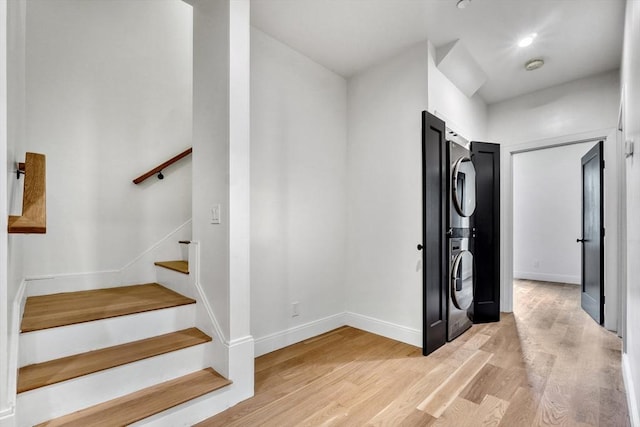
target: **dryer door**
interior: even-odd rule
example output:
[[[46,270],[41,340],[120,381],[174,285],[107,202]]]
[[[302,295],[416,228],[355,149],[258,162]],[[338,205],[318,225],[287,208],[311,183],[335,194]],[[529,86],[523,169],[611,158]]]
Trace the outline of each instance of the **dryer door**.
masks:
[[[474,213],[476,205],[476,171],[474,165],[469,157],[461,157],[454,164],[452,175],[453,199],[456,210],[461,217],[469,217]]]
[[[451,299],[456,308],[463,310],[467,310],[473,302],[473,281],[474,267],[473,256],[470,251],[462,250],[455,258],[451,274],[451,287],[450,291]]]

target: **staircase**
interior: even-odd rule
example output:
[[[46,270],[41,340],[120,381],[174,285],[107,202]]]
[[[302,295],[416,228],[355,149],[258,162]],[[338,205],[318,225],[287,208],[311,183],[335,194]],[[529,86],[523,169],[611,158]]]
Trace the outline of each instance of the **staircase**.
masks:
[[[27,297],[21,326],[19,370],[17,384],[17,426],[121,426],[143,421],[149,417],[159,418],[167,410],[219,391],[232,383],[210,368],[212,338],[196,328],[196,300],[155,283]],[[167,261],[154,264],[181,274],[189,274],[188,261]],[[201,421],[184,419],[185,423]]]

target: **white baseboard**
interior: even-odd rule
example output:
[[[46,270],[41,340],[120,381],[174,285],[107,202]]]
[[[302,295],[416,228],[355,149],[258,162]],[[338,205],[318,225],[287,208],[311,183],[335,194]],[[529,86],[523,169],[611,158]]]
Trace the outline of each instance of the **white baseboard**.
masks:
[[[255,339],[255,358],[260,356],[296,343],[322,334],[346,325],[411,345],[422,348],[422,331],[360,314],[349,312],[345,312],[334,315]]]
[[[35,296],[69,292],[73,292],[111,287],[123,286],[120,271],[116,270],[109,270],[105,271],[87,272],[38,276],[29,276],[25,278],[27,285],[27,296]]]
[[[10,408],[2,411],[0,411],[0,427],[14,427],[16,426],[15,419],[15,413],[13,409],[14,408]]]
[[[9,334],[8,375],[8,403],[12,406],[11,411],[15,410],[17,395],[17,374],[19,366],[19,343],[21,322],[26,301],[26,281],[22,279],[12,305],[11,322]]]
[[[299,342],[319,335],[345,325],[344,313],[339,313],[282,331],[271,334],[255,339],[255,357],[257,357]]]
[[[519,279],[541,281],[561,283],[576,284],[580,284],[581,280],[580,276],[567,275],[553,274],[534,272],[518,272],[514,271],[513,275],[514,279]]]
[[[371,317],[351,312],[345,313],[345,324],[363,330],[414,346],[422,347],[423,342],[422,331]]]
[[[252,336],[247,336],[230,341],[229,349],[229,378],[233,378],[233,383],[230,387],[229,404],[234,405],[254,395],[254,383],[255,377],[254,373],[255,363],[254,359],[255,347],[255,342]]]
[[[631,370],[630,363],[627,353],[622,353],[622,370],[626,393],[629,413],[630,421],[632,427],[640,427],[640,416],[636,392]]]

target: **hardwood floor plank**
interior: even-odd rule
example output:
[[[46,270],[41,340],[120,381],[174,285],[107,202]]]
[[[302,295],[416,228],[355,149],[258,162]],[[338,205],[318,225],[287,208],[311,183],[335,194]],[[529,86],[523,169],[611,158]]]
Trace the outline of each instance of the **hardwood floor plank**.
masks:
[[[501,420],[499,424],[500,427],[527,426],[532,425],[536,415],[539,399],[529,387],[518,387],[518,388],[510,400],[510,404]]]
[[[616,426],[625,427],[630,426],[630,421],[624,403],[626,398],[623,392],[616,390],[609,389],[600,387],[599,417],[599,426]]]
[[[38,330],[108,318],[195,303],[193,299],[180,295],[156,283],[76,292],[28,297],[26,301],[21,327],[23,333]]]
[[[475,403],[479,404],[483,401],[485,397],[493,387],[493,385],[498,377],[502,376],[505,369],[497,367],[490,363],[487,363],[479,372],[476,376],[465,388],[460,394],[460,397]]]
[[[574,427],[629,425],[620,365],[620,339],[594,322],[580,309],[580,287],[518,280],[514,286],[515,313],[502,313],[500,322],[474,326],[454,341],[446,344],[427,357],[421,357],[421,349],[348,327],[342,328],[256,359],[256,396],[200,424],[204,426],[237,426],[272,425],[281,427],[316,426],[443,426],[462,427],[493,426],[514,427],[537,425],[566,425]],[[429,413],[416,409],[422,404],[433,413]]]
[[[480,350],[476,350],[476,352],[457,370],[429,396],[422,402],[418,405],[417,409],[421,410],[431,415],[437,419],[457,397],[464,388],[472,381],[482,368],[493,356],[493,354]]]
[[[463,347],[474,350],[480,349],[490,338],[491,340],[491,336],[484,333],[477,333],[464,344]]]
[[[373,394],[366,399],[358,399],[358,402],[350,403],[347,415],[331,425],[349,427],[356,425],[365,425],[383,408],[396,398],[402,391],[417,381],[416,373],[411,371],[405,371],[403,372],[395,372],[392,378],[387,378],[384,380],[373,378],[369,385],[363,385],[360,392],[375,390]],[[377,378],[385,378],[384,373],[380,372]]]
[[[470,427],[478,426],[487,427],[497,427],[500,423],[509,405],[509,401],[501,399],[491,395],[487,395],[483,400],[474,416],[470,418],[467,424]]]
[[[444,413],[432,423],[432,427],[466,427],[472,421],[479,421],[473,414],[477,413],[479,409],[479,405],[459,397],[455,397]]]
[[[448,378],[456,369],[444,363],[440,363],[433,369],[420,376],[416,383],[402,392],[391,402],[370,420],[369,424],[377,426],[386,426],[395,425],[410,417],[413,412],[417,410],[417,405],[424,400],[424,396],[427,396]],[[429,418],[435,418],[429,415]]]
[[[138,341],[67,357],[37,364],[25,366],[19,369],[17,389],[18,393],[53,384],[140,360],[211,341],[211,338],[196,328],[192,328],[162,335]]]
[[[539,405],[534,423],[541,426],[569,426],[573,424],[570,411],[570,387],[566,385],[556,384],[549,384],[546,388],[543,394]]]
[[[383,424],[386,426],[393,426],[397,425],[401,427],[427,426],[430,426],[437,420],[430,415],[422,411],[416,410],[418,409],[413,409],[409,415],[397,424]]]

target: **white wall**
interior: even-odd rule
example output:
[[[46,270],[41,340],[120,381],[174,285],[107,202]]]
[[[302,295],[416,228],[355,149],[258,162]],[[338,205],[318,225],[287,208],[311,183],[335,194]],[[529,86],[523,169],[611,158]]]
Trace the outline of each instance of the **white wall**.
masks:
[[[623,357],[623,368],[631,417],[633,425],[640,425],[640,419],[638,411],[640,404],[640,332],[637,326],[640,322],[640,264],[640,224],[637,213],[640,212],[640,156],[638,146],[640,142],[640,2],[628,0],[626,10],[622,74],[623,97],[625,102],[624,126],[623,131],[625,140],[634,140],[636,147],[636,153],[633,157],[626,160],[627,174],[627,203],[628,211],[627,234],[627,320],[626,352]]]
[[[25,275],[32,276],[119,269],[191,217],[191,158],[186,159],[166,170],[164,180],[151,179],[136,187],[131,180],[191,145],[192,39],[191,7],[180,0],[140,1],[115,1],[31,0],[27,3],[26,106],[26,150],[47,154],[47,235],[20,236],[25,245]]]
[[[8,296],[8,279],[7,268],[8,264],[7,253],[8,248],[7,221],[8,210],[7,205],[7,186],[1,184],[0,189],[0,379],[0,419],[2,419],[9,407],[8,396],[9,383],[5,379],[9,377],[8,362],[8,342],[9,318],[8,313],[9,309]],[[9,177],[6,172],[8,168],[7,155],[7,125],[8,121],[7,82],[8,55],[7,50],[8,45],[7,40],[8,33],[7,29],[8,2],[3,2],[0,6],[0,27],[4,29],[0,31],[0,167],[5,178],[9,183]]]
[[[426,110],[428,103],[428,43],[420,43],[394,57],[351,78],[348,87],[348,222],[346,294],[348,311],[362,319],[371,319],[398,331],[405,330],[410,335],[406,340],[421,346],[422,314],[422,287],[421,254],[416,248],[422,237],[421,212],[421,111]]]
[[[0,57],[7,57],[0,74],[2,106],[0,110],[0,127],[3,131],[0,141],[0,162],[6,182],[0,190],[0,246],[0,271],[2,275],[0,279],[0,352],[0,419],[5,410],[9,411],[12,404],[13,386],[11,379],[16,377],[10,370],[11,343],[17,331],[13,324],[14,312],[13,303],[24,276],[23,241],[18,235],[7,235],[7,214],[21,208],[22,190],[23,180],[18,181],[15,176],[16,161],[24,161],[25,127],[25,18],[26,4],[24,0],[11,0],[2,4],[2,21],[8,24],[3,28],[0,42],[2,53]]]
[[[20,213],[22,208],[22,199],[24,179],[17,180],[15,173],[17,162],[24,162],[26,138],[26,84],[25,80],[26,54],[26,0],[12,0],[7,3],[8,16],[7,35],[8,60],[7,67],[7,100],[8,104],[7,119],[7,208],[10,213]],[[14,300],[19,285],[24,276],[23,247],[24,238],[14,235],[9,235],[8,240],[9,273],[7,298],[10,303]]]
[[[609,129],[615,126],[618,112],[620,79],[618,70],[573,81],[493,104],[488,107],[488,140],[509,145],[586,132],[592,130]]]
[[[312,324],[322,328],[323,319],[343,313],[346,309],[344,284],[346,251],[346,181],[347,129],[346,124],[347,84],[344,78],[321,66],[257,29],[251,28],[251,130],[252,136],[251,159],[251,330],[257,341],[257,355],[291,343],[301,328],[312,329]],[[292,302],[299,302],[299,316],[292,317]]]
[[[596,142],[589,142],[553,148],[520,153],[513,156],[513,207],[514,277],[526,279],[579,284],[581,277],[581,246],[575,242],[581,235],[581,158]]]
[[[445,121],[447,126],[470,141],[485,141],[487,137],[487,106],[481,97],[477,94],[469,98],[448,79],[436,66],[436,49],[429,41],[428,46],[429,55],[428,64],[428,110]]]

